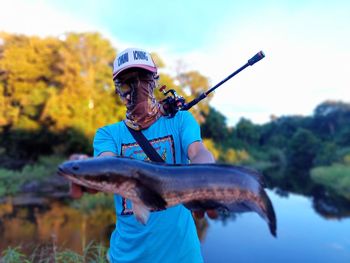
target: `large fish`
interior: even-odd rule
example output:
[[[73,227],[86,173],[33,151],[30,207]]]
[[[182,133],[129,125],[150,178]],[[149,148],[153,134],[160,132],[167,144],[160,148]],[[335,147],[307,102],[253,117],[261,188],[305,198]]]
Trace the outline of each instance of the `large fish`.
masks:
[[[173,165],[147,162],[123,157],[100,157],[98,158],[90,158],[83,160],[67,161],[58,166],[58,174],[77,184],[104,192],[118,194],[132,201],[134,214],[140,222],[146,223],[149,215],[149,210],[161,210],[175,205],[182,204],[192,211],[212,209],[235,213],[252,211],[257,213],[267,222],[272,235],[276,237],[276,218],[272,203],[263,188],[260,174],[254,170],[238,166],[219,164],[201,164]]]

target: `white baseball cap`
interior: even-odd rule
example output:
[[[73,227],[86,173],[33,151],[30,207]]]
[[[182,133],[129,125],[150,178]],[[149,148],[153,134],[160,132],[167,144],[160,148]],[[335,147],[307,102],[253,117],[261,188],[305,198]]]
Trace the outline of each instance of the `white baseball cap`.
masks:
[[[141,49],[133,48],[129,48],[119,53],[117,56],[114,61],[113,68],[113,79],[114,79],[122,72],[127,69],[135,67],[137,68],[141,68],[149,71],[155,73],[157,72],[157,68],[150,54],[146,51]]]

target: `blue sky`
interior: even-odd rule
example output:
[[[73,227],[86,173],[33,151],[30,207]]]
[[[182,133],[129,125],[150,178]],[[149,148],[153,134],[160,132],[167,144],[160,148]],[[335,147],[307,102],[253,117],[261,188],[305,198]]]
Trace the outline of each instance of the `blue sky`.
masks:
[[[177,0],[169,1],[91,0],[87,1],[29,0],[1,1],[0,16],[0,30],[42,36],[52,35],[57,36],[68,31],[82,32],[87,31],[97,31],[110,40],[119,51],[130,46],[144,48],[158,53],[165,61],[169,71],[173,71],[181,61],[186,70],[197,70],[210,79],[212,86],[241,66],[258,51],[263,50],[267,56],[262,61],[244,71],[223,85],[216,91],[211,104],[226,116],[230,125],[234,125],[241,117],[246,117],[256,123],[263,123],[269,121],[270,115],[310,115],[318,104],[329,99],[350,102],[350,1],[335,0],[331,1],[284,0],[278,1],[243,1],[227,0],[205,1]]]

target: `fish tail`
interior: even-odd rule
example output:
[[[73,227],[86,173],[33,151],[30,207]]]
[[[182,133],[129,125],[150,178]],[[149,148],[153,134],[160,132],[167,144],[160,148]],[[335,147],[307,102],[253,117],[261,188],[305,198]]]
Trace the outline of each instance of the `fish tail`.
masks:
[[[276,229],[277,228],[276,217],[274,209],[270,199],[269,198],[267,194],[264,190],[265,189],[261,189],[260,194],[265,206],[265,210],[269,227],[271,234],[275,237],[277,236]]]
[[[236,213],[240,213],[252,211],[256,212],[260,216],[265,220],[268,225],[271,234],[276,238],[276,218],[273,206],[267,194],[263,188],[260,188],[259,195],[254,198],[247,198],[241,201],[234,201],[230,203],[222,203],[223,206],[226,207],[229,212]]]

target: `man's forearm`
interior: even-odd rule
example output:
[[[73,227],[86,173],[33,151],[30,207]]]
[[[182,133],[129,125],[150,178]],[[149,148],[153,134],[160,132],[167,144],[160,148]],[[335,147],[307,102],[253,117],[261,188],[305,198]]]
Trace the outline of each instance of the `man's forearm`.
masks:
[[[190,159],[191,163],[215,163],[215,160],[211,152],[204,148],[203,148],[199,150],[195,156],[192,156],[194,157]]]

